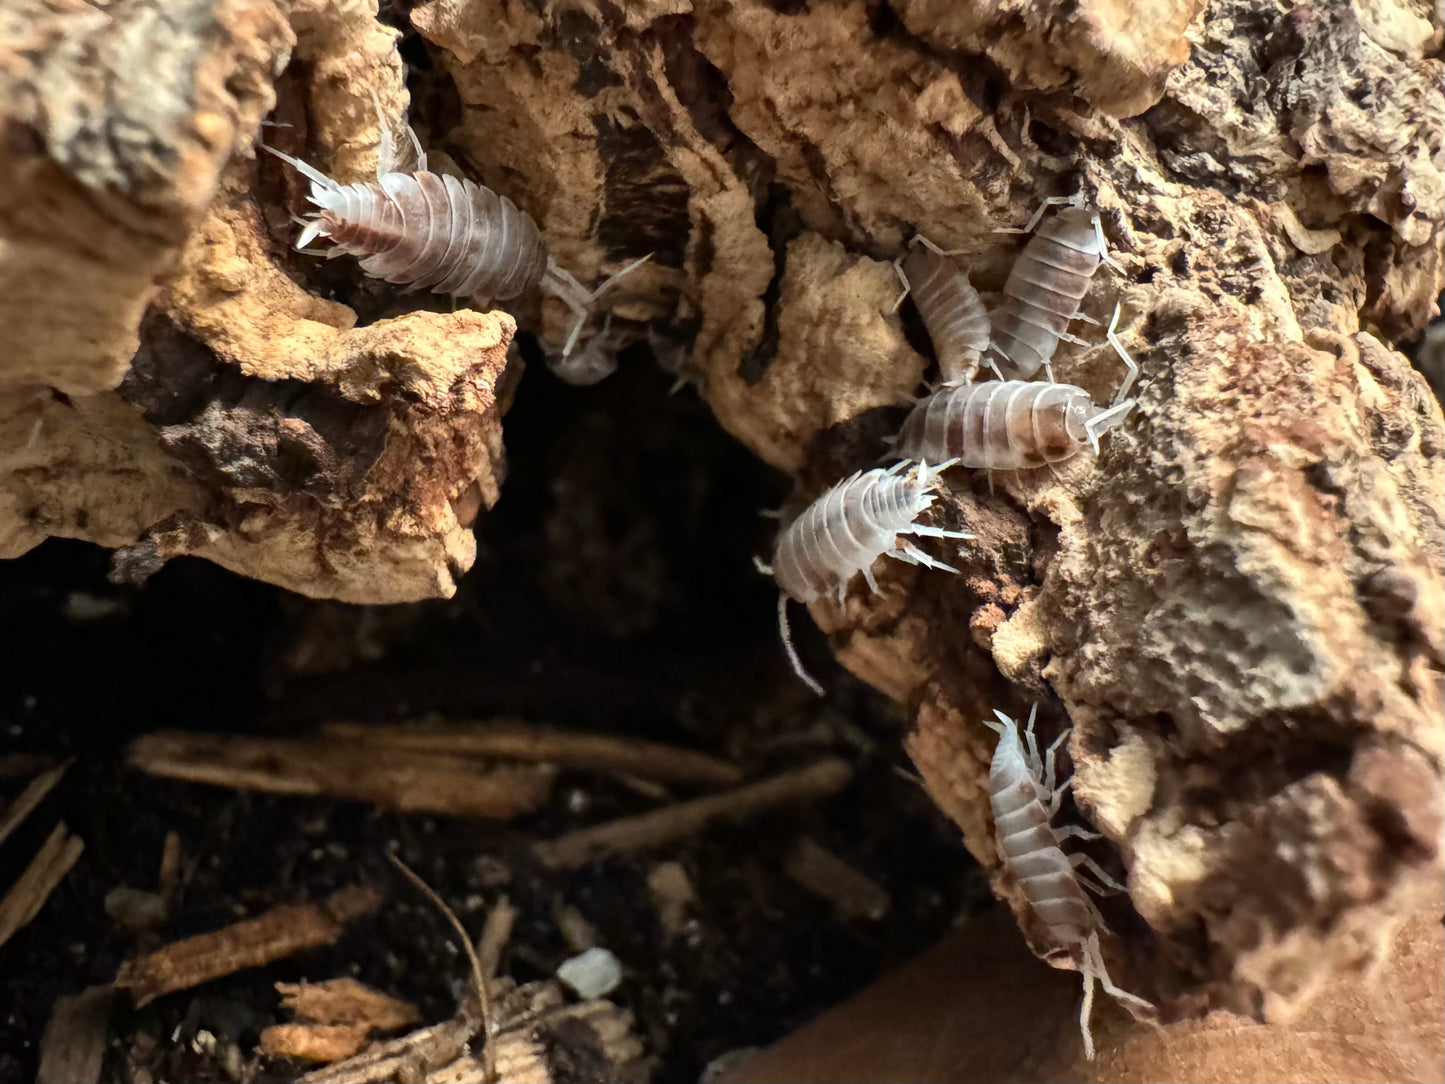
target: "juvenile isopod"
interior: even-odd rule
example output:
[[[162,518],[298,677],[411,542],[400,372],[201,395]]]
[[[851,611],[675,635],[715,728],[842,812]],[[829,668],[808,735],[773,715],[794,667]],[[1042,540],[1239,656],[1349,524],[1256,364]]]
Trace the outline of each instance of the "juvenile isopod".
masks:
[[[1072,385],[1040,382],[995,380],[944,387],[921,401],[911,410],[893,444],[892,454],[906,460],[952,460],[972,469],[1026,469],[1063,462],[1090,446],[1097,454],[1100,435],[1119,424],[1136,404],[1130,399],[1101,410],[1084,389]]]
[[[1033,234],[1016,259],[1004,286],[1002,302],[991,312],[991,351],[1011,366],[1014,375],[1028,380],[1042,367],[1048,379],[1053,380],[1051,360],[1060,341],[1084,342],[1066,331],[1070,322],[1080,316],[1079,306],[1101,261],[1118,268],[1110,258],[1098,212],[1086,209],[1081,192],[1071,197],[1048,197],[1021,232]],[[1124,388],[1130,386],[1138,369],[1115,335],[1112,323],[1107,336],[1130,370]],[[1039,222],[1049,206],[1062,204],[1059,212]]]
[[[904,290],[892,306],[895,311],[910,293],[932,341],[944,383],[964,382],[973,377],[990,342],[991,328],[989,315],[978,292],[972,285],[965,271],[954,263],[950,254],[920,235],[914,238],[909,252],[893,263]]]
[[[1107,928],[1093,901],[1083,892],[1085,886],[1099,893],[1124,889],[1086,854],[1065,854],[1060,845],[1067,838],[1096,839],[1098,834],[1076,826],[1056,827],[1051,823],[1072,780],[1068,779],[1055,786],[1055,752],[1071,731],[1065,729],[1047,750],[1041,762],[1034,734],[1036,704],[1021,739],[1016,721],[1000,712],[984,723],[999,734],[989,771],[989,794],[995,825],[995,836],[1001,860],[1017,881],[1020,890],[1057,945],[1068,951],[1083,980],[1084,994],[1080,1017],[1086,1058],[1095,1056],[1090,1024],[1095,980],[1115,998],[1152,1012],[1150,1003],[1115,986],[1108,975],[1100,946],[1100,932]]]
[[[296,247],[302,250],[319,236],[333,243],[326,255],[356,255],[365,274],[399,285],[479,300],[484,304],[515,299],[539,284],[563,301],[577,317],[563,349],[563,357],[570,355],[599,295],[649,257],[643,257],[607,279],[596,291],[589,291],[552,259],[534,221],[508,198],[471,181],[431,172],[414,130],[407,128],[418,158],[415,172],[395,172],[393,140],[377,103],[381,134],[376,180],[342,185],[306,162],[266,146],[267,151],[291,165],[312,182],[308,200],[318,208],[307,217]]]
[[[916,520],[934,501],[938,475],[951,464],[945,463],[933,468],[922,462],[912,471],[906,462],[889,467],[857,472],[834,486],[808,506],[777,538],[772,567],[757,562],[760,570],[775,577],[780,589],[778,608],[780,633],[793,670],[816,694],[823,695],[823,688],[804,670],[791,641],[785,608],[789,597],[806,605],[831,592],[841,601],[854,577],[860,572],[875,595],[881,593],[871,570],[875,560],[884,555],[922,566],[956,572],[952,567],[929,556],[904,536],[968,539],[971,534],[918,524]]]

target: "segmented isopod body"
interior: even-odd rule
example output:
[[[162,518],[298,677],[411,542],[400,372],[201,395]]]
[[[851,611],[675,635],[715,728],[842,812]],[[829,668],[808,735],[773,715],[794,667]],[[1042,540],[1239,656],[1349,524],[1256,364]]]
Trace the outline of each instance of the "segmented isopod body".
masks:
[[[1002,301],[991,314],[991,350],[1012,366],[1013,375],[1029,379],[1042,367],[1052,380],[1051,361],[1060,340],[1077,341],[1066,331],[1070,322],[1079,314],[1079,305],[1100,263],[1108,258],[1098,213],[1084,208],[1081,196],[1046,201],[1040,212],[1052,203],[1066,204],[1059,212],[1043,220],[1016,259],[1004,288]]]
[[[990,469],[1025,469],[1065,461],[1091,445],[1097,452],[1099,435],[1118,424],[1135,404],[1130,399],[1104,410],[1096,406],[1086,391],[1073,385],[1027,381],[989,381],[946,387],[918,403],[906,419],[893,447],[893,454],[904,459],[955,460],[966,467]]]
[[[932,340],[943,380],[950,383],[971,379],[979,366],[980,358],[989,345],[991,330],[989,315],[978,293],[971,284],[965,271],[929,242],[919,238],[901,263],[900,273]]]
[[[273,151],[311,180],[310,200],[318,209],[309,219],[296,247],[303,248],[319,236],[333,242],[331,253],[357,256],[364,273],[394,284],[407,285],[452,295],[500,301],[515,299],[540,282],[549,267],[547,248],[534,222],[509,199],[470,181],[425,170],[425,155],[420,156],[420,169],[410,173],[379,171],[376,181],[342,185],[302,161]]]
[[[1071,731],[1065,728],[1041,759],[1034,736],[1035,706],[1022,739],[1016,721],[996,711],[997,721],[984,720],[1000,736],[990,764],[989,790],[997,844],[1002,861],[1017,881],[1018,887],[1055,942],[1068,951],[1084,982],[1084,996],[1080,1019],[1086,1056],[1092,1060],[1094,1053],[1090,1024],[1094,981],[1117,999],[1150,1011],[1153,1007],[1146,1001],[1118,988],[1109,978],[1100,947],[1100,932],[1107,929],[1093,901],[1083,892],[1084,884],[1099,892],[1123,890],[1121,886],[1085,854],[1066,855],[1060,845],[1067,838],[1094,839],[1099,835],[1076,826],[1054,827],[1052,820],[1072,779],[1055,785],[1055,752]]]
[[[393,143],[378,101],[376,103],[381,136],[376,181],[342,185],[309,164],[267,146],[269,152],[293,166],[311,181],[309,200],[319,209],[308,218],[296,246],[300,250],[320,236],[334,243],[327,256],[346,254],[359,257],[363,272],[387,282],[490,302],[513,300],[540,283],[570,308],[576,318],[562,351],[562,358],[569,358],[600,294],[651,257],[643,256],[608,278],[591,292],[552,259],[534,221],[506,197],[473,182],[427,171],[427,160],[414,131],[407,129],[417,155],[417,169],[410,173],[393,171]]]
[[[970,534],[917,524],[916,520],[933,502],[937,477],[950,463],[933,468],[921,462],[914,471],[906,469],[910,464],[900,463],[890,468],[860,471],[833,486],[804,510],[778,537],[772,566],[760,569],[775,576],[780,588],[779,609],[780,630],[795,672],[821,696],[823,689],[805,673],[792,646],[786,619],[787,598],[808,604],[831,592],[842,600],[852,579],[861,572],[873,593],[880,593],[871,567],[883,555],[932,568],[957,571],[918,549],[905,535],[948,538],[971,538]]]

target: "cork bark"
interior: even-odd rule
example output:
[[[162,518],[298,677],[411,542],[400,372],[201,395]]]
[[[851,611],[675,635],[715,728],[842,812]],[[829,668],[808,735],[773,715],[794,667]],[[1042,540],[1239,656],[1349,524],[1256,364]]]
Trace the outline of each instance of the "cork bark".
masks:
[[[1442,29],[1427,0],[1178,0],[1141,19],[1104,0],[976,4],[729,0],[576,1],[430,0],[395,16],[422,37],[439,91],[412,110],[429,148],[534,216],[559,263],[586,282],[652,252],[610,303],[616,342],[640,341],[698,391],[730,434],[797,481],[799,503],[876,458],[933,364],[888,266],[915,232],[955,251],[992,305],[1022,242],[994,230],[1023,224],[1043,196],[1085,191],[1123,271],[1099,273],[1083,311],[1101,322],[1120,304],[1119,336],[1141,365],[1138,412],[1103,447],[1053,473],[951,473],[937,516],[979,535],[946,556],[959,576],[880,564],[883,592],[811,608],[844,664],[911,710],[910,754],[1041,954],[1051,947],[995,854],[986,790],[991,708],[1022,714],[1037,699],[1046,738],[1070,722],[1077,809],[1106,836],[1089,850],[1129,886],[1105,906],[1113,977],[1176,1019],[1217,1007],[1288,1019],[1330,974],[1385,950],[1393,924],[1422,907],[1441,874],[1445,544],[1445,431],[1438,399],[1396,346],[1426,327],[1442,285]],[[285,249],[302,191],[275,162],[257,163],[254,146],[263,114],[293,126],[262,133],[344,181],[366,176],[377,140],[372,92],[393,117],[403,104],[394,34],[363,5],[126,1],[98,13],[39,4],[0,67],[8,92],[0,304],[18,345],[0,365],[0,544],[11,555],[54,533],[128,547],[137,562],[187,551],[307,593],[374,602],[447,593],[473,554],[466,524],[498,494],[511,315],[424,311],[338,262],[321,271]],[[1090,345],[1061,348],[1057,374],[1107,402],[1123,371],[1098,330],[1080,325]],[[143,59],[167,78],[126,90],[139,23],[164,9],[173,41]],[[531,299],[514,314],[554,352],[571,317],[559,303]],[[71,78],[80,69],[110,71],[120,86]]]

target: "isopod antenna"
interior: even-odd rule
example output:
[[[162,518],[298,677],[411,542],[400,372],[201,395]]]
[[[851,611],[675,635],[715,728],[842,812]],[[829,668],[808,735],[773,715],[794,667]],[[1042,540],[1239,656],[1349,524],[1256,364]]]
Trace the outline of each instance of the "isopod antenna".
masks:
[[[778,614],[780,636],[791,666],[794,672],[818,697],[826,695],[823,686],[806,671],[796,650],[792,639],[787,614],[788,595],[784,592],[779,591]]]
[[[778,619],[780,636],[792,670],[816,695],[821,697],[825,695],[824,687],[806,671],[796,650],[792,638],[787,614],[788,594],[780,589],[778,605]],[[774,576],[774,569],[754,555],[753,561],[756,568],[763,575]]]

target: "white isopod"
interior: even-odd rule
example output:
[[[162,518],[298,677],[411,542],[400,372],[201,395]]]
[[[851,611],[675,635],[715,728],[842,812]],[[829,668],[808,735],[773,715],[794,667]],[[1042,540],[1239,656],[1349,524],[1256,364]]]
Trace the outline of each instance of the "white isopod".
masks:
[[[1034,733],[1036,704],[1021,738],[1016,721],[1000,712],[984,723],[1000,735],[989,770],[989,791],[1000,857],[1055,943],[1068,951],[1083,980],[1084,994],[1080,1017],[1086,1056],[1090,1059],[1095,1055],[1090,1025],[1095,980],[1116,999],[1150,1012],[1152,1004],[1115,986],[1108,975],[1100,946],[1100,932],[1107,929],[1093,901],[1083,892],[1084,885],[1099,893],[1124,889],[1086,854],[1066,855],[1060,845],[1067,838],[1096,839],[1098,834],[1076,826],[1055,827],[1052,823],[1072,778],[1055,785],[1055,752],[1071,731],[1066,728],[1047,750],[1041,761]]]
[[[978,292],[972,285],[965,271],[952,261],[953,253],[943,250],[920,234],[914,238],[908,253],[894,262],[893,266],[904,288],[892,307],[895,311],[910,294],[932,341],[944,383],[958,383],[973,377],[990,342],[991,328],[989,315]]]
[[[1086,208],[1081,192],[1070,197],[1048,197],[1021,232],[1034,234],[1015,261],[1004,287],[1002,300],[990,315],[991,331],[990,352],[1009,364],[1015,375],[1028,380],[1042,367],[1048,380],[1053,381],[1051,360],[1060,341],[1084,343],[1067,331],[1069,323],[1080,316],[1079,305],[1101,261],[1117,268],[1109,256],[1098,212]],[[1107,337],[1129,369],[1121,397],[1132,383],[1138,368],[1114,334],[1112,323]],[[1061,211],[1039,223],[1044,213],[1051,205],[1062,205]]]
[[[936,499],[933,493],[939,475],[950,463],[931,468],[925,463],[917,464],[916,470],[906,470],[908,463],[899,463],[890,468],[856,472],[821,495],[779,534],[771,567],[757,561],[760,571],[775,577],[780,589],[778,608],[780,633],[791,664],[796,674],[818,695],[824,694],[821,686],[805,671],[791,641],[785,608],[789,597],[806,605],[831,592],[841,601],[851,580],[860,572],[875,595],[881,593],[871,570],[876,559],[885,555],[907,562],[952,572],[957,570],[923,552],[904,536],[968,539],[974,535],[919,524],[915,521]]]
[[[295,247],[302,249],[319,237],[329,239],[334,246],[326,255],[356,255],[365,274],[390,282],[489,302],[512,300],[539,284],[563,301],[577,317],[561,353],[569,357],[600,295],[650,257],[642,257],[608,278],[591,292],[552,259],[534,221],[507,198],[475,182],[427,171],[427,158],[413,129],[407,129],[418,159],[415,172],[394,171],[395,149],[379,103],[375,98],[381,137],[375,181],[342,185],[308,163],[269,147],[264,148],[302,173],[312,183],[308,199],[318,209],[300,221],[305,227]]]
[[[1129,399],[1105,409],[1096,406],[1086,390],[1069,384],[996,380],[945,387],[917,403],[892,444],[892,454],[905,459],[951,459],[966,467],[988,469],[1026,469],[1062,462],[1091,446],[1097,454],[1099,436],[1121,423],[1136,403]]]

